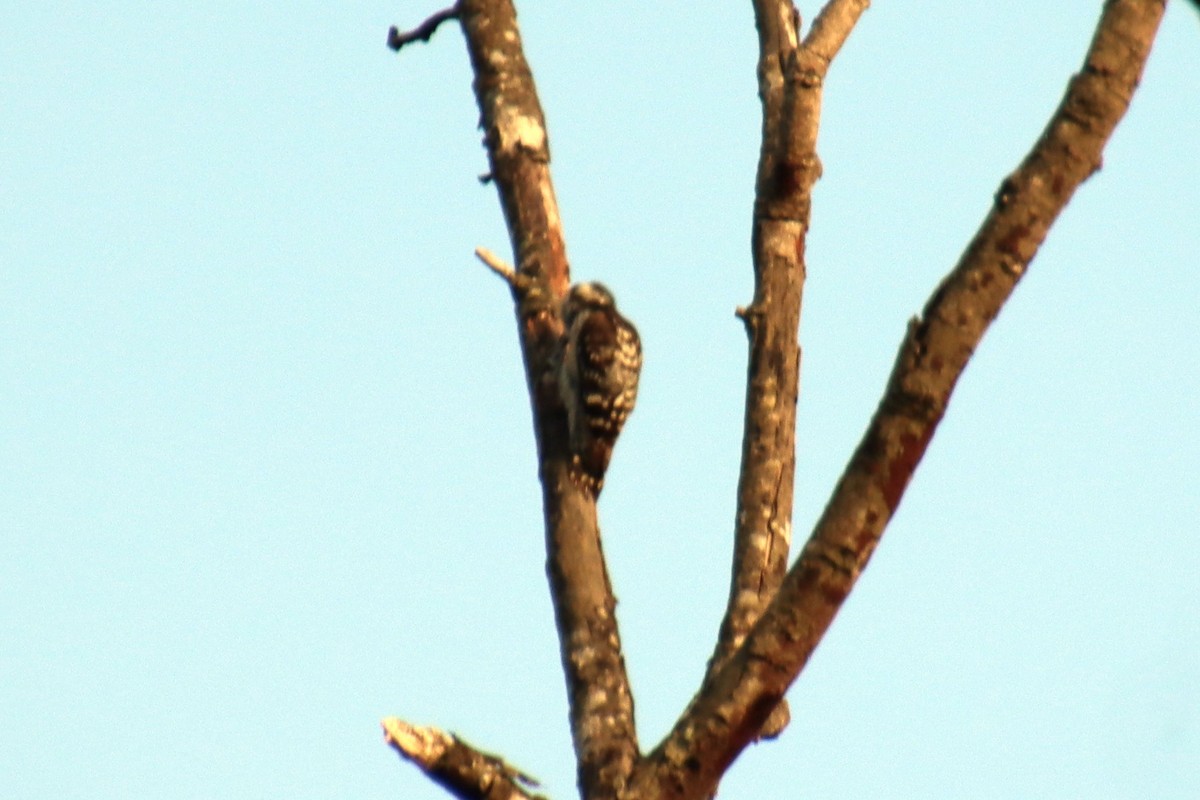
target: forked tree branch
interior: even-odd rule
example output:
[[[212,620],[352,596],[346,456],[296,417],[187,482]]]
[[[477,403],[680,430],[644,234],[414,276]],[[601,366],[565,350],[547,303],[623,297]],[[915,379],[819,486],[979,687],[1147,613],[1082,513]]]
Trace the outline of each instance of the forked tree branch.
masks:
[[[564,238],[549,169],[550,154],[544,118],[529,65],[525,59],[512,0],[460,0],[454,7],[466,40],[489,161],[491,182],[497,189],[517,266],[511,279],[498,269],[512,290],[533,415],[544,504],[548,576],[558,629],[581,792],[589,798],[615,798],[625,785],[639,754],[633,716],[633,703],[620,645],[614,598],[602,552],[594,497],[568,478],[569,452],[566,419],[558,391],[554,352],[563,329],[558,307],[570,281]]]
[[[562,328],[557,306],[570,280],[550,172],[544,121],[521,46],[511,0],[464,0],[455,6],[470,52],[489,159],[517,259],[514,271],[496,257],[480,256],[513,290],[532,404],[547,525],[548,570],[558,625],[583,797],[634,800],[708,797],[727,767],[757,735],[807,660],[871,556],[946,408],[952,390],[976,346],[1029,264],[1053,222],[1078,186],[1099,166],[1102,148],[1128,107],[1164,9],[1164,0],[1108,0],[1084,65],[1036,146],[996,194],[994,207],[962,257],[909,327],[884,397],[804,550],[763,613],[786,563],[794,463],[794,422],[799,351],[796,340],[811,189],[821,170],[815,150],[822,80],[868,0],[830,0],[801,46],[791,3],[756,0],[760,37],[760,87],[764,117],[753,234],[756,286],[753,304],[740,311],[749,332],[751,360],[733,583],[729,608],[705,686],[668,736],[648,757],[638,759],[629,688],[617,634],[613,597],[600,547],[594,500],[568,480],[565,419],[557,394],[552,356]],[[485,766],[460,769],[454,781],[441,781],[462,797],[529,797],[516,770],[440,732],[391,721],[389,742],[423,766],[454,752]]]
[[[756,0],[754,7],[759,39],[758,75],[762,108],[762,137],[757,174],[752,240],[755,290],[751,306],[738,310],[749,335],[749,360],[743,441],[729,600],[706,676],[706,686],[735,651],[776,593],[786,571],[791,540],[796,445],[795,438],[800,362],[798,330],[806,268],[805,243],[809,226],[812,189],[821,172],[816,147],[823,83],[830,62],[867,6],[869,0],[833,0],[823,8],[803,45],[799,45],[799,17],[790,0]],[[787,723],[787,705],[782,700],[762,731],[763,736],[777,735]]]
[[[496,756],[478,750],[457,737],[435,728],[412,725],[395,718],[388,718],[382,721],[386,742],[404,758],[414,763],[434,781],[462,800],[546,800],[543,796],[531,793],[538,785],[537,781]]]
[[[740,647],[635,774],[632,797],[702,799],[712,791],[724,770],[751,740],[807,661],[870,558],[946,408],[955,385],[974,350],[1032,260],[1052,224],[1080,184],[1100,167],[1103,147],[1128,108],[1164,12],[1165,0],[1107,0],[1081,71],[1071,78],[1064,98],[1031,152],[998,189],[993,207],[960,260],[930,298],[921,316],[910,323],[882,400],[813,533],[769,607]]]

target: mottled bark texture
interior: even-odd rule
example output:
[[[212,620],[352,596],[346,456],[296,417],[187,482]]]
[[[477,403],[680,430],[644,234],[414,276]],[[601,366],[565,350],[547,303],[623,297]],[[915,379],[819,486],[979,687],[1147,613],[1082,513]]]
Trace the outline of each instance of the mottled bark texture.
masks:
[[[756,0],[754,5],[759,44],[758,77],[763,120],[752,227],[752,253],[756,288],[751,305],[738,310],[749,336],[748,379],[729,600],[706,676],[706,686],[731,656],[776,593],[786,571],[791,540],[796,445],[795,436],[800,363],[798,331],[806,269],[805,243],[810,221],[811,191],[821,172],[816,147],[823,84],[830,62],[867,6],[869,0],[836,0],[825,7],[802,44],[799,37],[800,19],[790,0]],[[781,700],[760,734],[768,738],[779,734],[789,720],[786,701]]]
[[[517,262],[514,293],[538,445],[545,520],[548,577],[557,621],[581,791],[588,798],[617,797],[639,755],[633,716],[633,703],[619,641],[614,598],[602,552],[594,499],[568,478],[569,452],[566,421],[557,390],[554,350],[563,326],[557,309],[570,281],[564,241],[549,170],[549,146],[544,119],[529,66],[525,61],[512,0],[465,0],[457,5],[475,78],[474,85],[494,184],[497,188]]]
[[[478,750],[457,737],[435,728],[412,725],[395,718],[387,718],[382,723],[387,743],[403,757],[417,765],[434,781],[462,800],[546,800],[543,796],[531,793],[538,785],[536,781],[496,756]]]
[[[724,770],[753,737],[807,661],[870,558],[946,408],[952,390],[976,346],[1025,271],[1048,230],[1077,187],[1100,166],[1102,148],[1129,105],[1165,7],[1163,0],[1108,0],[1081,71],[1070,80],[1065,97],[1041,137],[1019,168],[1002,182],[993,207],[953,271],[939,284],[920,317],[910,323],[882,400],[813,533],[770,605],[736,653],[719,671],[666,738],[637,769],[631,798],[702,798],[712,791]]]

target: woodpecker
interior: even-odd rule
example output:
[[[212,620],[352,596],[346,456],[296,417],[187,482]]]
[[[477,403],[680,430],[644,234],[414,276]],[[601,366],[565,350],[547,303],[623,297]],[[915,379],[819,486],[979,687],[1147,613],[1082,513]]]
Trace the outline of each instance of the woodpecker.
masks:
[[[559,387],[567,415],[572,458],[571,478],[595,496],[599,495],[616,440],[635,405],[642,359],[640,338],[634,325],[617,311],[613,295],[602,283],[586,282],[573,285],[563,300],[562,317],[564,324],[559,377]]]

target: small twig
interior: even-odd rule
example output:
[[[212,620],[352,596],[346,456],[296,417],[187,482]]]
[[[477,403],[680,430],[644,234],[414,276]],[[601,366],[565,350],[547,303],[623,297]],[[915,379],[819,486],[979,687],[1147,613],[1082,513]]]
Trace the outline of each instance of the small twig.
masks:
[[[756,325],[760,322],[762,314],[762,310],[751,305],[749,306],[737,306],[734,311],[734,315],[742,324],[748,336],[753,336],[753,332]]]
[[[520,289],[519,279],[513,268],[488,249],[478,246],[475,250],[476,257],[486,266],[506,282],[515,290]]]
[[[416,28],[406,32],[400,32],[396,26],[392,26],[388,32],[387,46],[394,51],[398,51],[405,45],[417,41],[428,42],[442,23],[459,17],[459,4],[455,4],[432,15]]]

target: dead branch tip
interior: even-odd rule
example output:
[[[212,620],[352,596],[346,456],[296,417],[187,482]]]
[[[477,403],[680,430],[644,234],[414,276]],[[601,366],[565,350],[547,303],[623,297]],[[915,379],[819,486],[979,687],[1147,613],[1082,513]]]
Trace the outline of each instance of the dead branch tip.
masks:
[[[460,799],[471,800],[504,797],[513,800],[545,800],[543,796],[531,793],[539,785],[536,779],[509,764],[498,756],[479,750],[456,736],[432,727],[413,725],[393,716],[382,721],[386,741],[400,756],[416,765],[432,779]]]
[[[431,768],[444,754],[451,744],[450,737],[437,729],[412,725],[400,719],[389,717],[382,721],[386,742],[402,756],[426,769]]]
[[[417,41],[428,42],[442,23],[459,17],[459,7],[457,3],[455,5],[437,12],[428,18],[416,28],[410,31],[402,32],[394,25],[388,30],[387,46],[394,51],[398,51],[405,45]]]
[[[763,314],[762,309],[753,305],[747,306],[737,306],[734,311],[734,317],[741,321],[748,335],[753,335],[754,328],[760,323]]]
[[[476,257],[485,265],[515,290],[519,288],[518,277],[513,268],[488,249],[478,246],[475,250]]]

